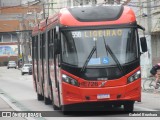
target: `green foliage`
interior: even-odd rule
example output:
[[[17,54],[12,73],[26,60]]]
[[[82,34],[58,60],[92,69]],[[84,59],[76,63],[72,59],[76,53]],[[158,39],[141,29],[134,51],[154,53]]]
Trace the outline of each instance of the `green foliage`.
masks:
[[[6,62],[0,62],[0,66],[7,66],[8,62],[9,61],[4,61]]]
[[[7,66],[8,62],[6,60],[4,63],[3,61],[3,66]]]

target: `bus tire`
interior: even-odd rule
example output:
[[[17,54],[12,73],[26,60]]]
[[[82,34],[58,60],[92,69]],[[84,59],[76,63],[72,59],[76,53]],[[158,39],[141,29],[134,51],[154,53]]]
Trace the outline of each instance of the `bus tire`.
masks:
[[[54,98],[53,93],[52,84],[50,88],[52,100],[52,105],[54,110],[60,110],[60,107],[57,107],[54,103]],[[50,80],[51,82],[51,79]]]
[[[69,112],[66,106],[62,106],[62,111],[63,115],[68,115],[69,113]]]
[[[134,106],[134,102],[126,102],[124,105],[124,111],[127,112],[133,112]]]
[[[71,113],[68,111],[62,111],[63,115],[69,115]]]
[[[51,105],[52,102],[49,98],[45,97],[44,98],[45,105]]]
[[[44,100],[44,96],[40,94],[37,93],[37,97],[38,101],[40,101]]]
[[[59,106],[58,108],[53,102],[53,109],[56,110],[60,110]]]

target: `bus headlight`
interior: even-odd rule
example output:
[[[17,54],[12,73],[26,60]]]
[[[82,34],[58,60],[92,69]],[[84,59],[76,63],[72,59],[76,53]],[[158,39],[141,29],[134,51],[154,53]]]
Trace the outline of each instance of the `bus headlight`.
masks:
[[[130,83],[136,80],[141,77],[141,73],[140,70],[138,71],[129,77],[127,83]]]
[[[78,81],[77,81],[74,79],[64,74],[62,74],[62,80],[67,83],[75,86],[79,86]]]

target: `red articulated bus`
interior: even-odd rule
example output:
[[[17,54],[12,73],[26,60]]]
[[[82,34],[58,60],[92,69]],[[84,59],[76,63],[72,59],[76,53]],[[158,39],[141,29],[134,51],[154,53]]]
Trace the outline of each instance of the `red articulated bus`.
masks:
[[[123,106],[124,111],[133,111],[135,101],[141,101],[141,78],[140,57],[141,53],[147,51],[147,46],[145,37],[139,38],[138,29],[144,30],[144,28],[137,24],[135,15],[131,8],[124,6],[111,6],[102,5],[98,6],[86,6],[66,8],[60,10],[58,14],[49,17],[41,22],[33,29],[32,38],[32,47],[33,69],[33,78],[35,89],[37,93],[37,100],[44,100],[45,104],[52,104],[55,110],[58,109],[62,109],[62,111],[79,110],[80,107],[91,106]]]

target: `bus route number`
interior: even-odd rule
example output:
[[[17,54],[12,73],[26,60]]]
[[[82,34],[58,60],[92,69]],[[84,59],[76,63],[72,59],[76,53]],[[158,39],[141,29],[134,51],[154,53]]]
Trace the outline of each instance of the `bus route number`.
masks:
[[[80,87],[98,87],[98,82],[80,82]]]
[[[81,38],[82,37],[81,32],[72,32],[73,39],[74,38]]]

